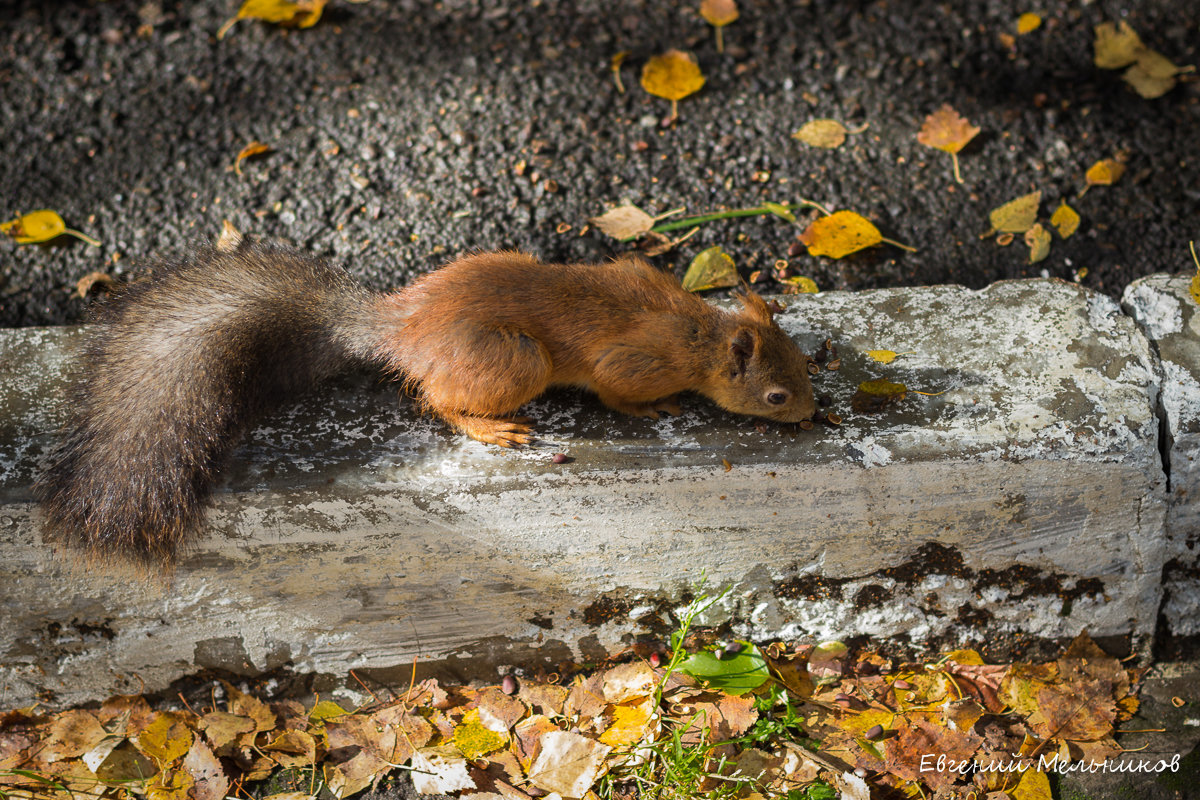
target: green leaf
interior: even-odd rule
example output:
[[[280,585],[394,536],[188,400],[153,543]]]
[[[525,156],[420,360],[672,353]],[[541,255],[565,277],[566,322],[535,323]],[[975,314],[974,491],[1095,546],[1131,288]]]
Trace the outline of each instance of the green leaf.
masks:
[[[747,642],[737,642],[744,647],[738,654],[718,659],[714,653],[705,651],[694,654],[680,664],[679,670],[705,682],[708,686],[736,696],[758,688],[770,679],[770,672],[763,656],[757,647]]]

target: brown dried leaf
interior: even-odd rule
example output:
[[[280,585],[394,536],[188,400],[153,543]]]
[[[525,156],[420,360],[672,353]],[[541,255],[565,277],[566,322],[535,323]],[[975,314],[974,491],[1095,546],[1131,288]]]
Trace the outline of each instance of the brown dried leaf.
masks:
[[[589,219],[589,223],[594,225],[605,234],[622,241],[630,240],[649,232],[654,225],[655,221],[653,217],[634,205],[626,205],[612,209],[601,216]]]
[[[972,758],[982,742],[982,737],[968,731],[954,731],[937,726],[919,717],[912,719],[902,717],[897,720],[896,729],[898,735],[885,741],[886,762],[888,771],[904,780],[915,781],[921,780],[936,790],[947,790],[957,779],[960,774],[956,771],[939,772],[935,769],[922,769],[922,757],[931,754],[945,755],[947,761],[964,762]]]
[[[972,125],[948,104],[944,104],[939,110],[927,116],[917,136],[918,142],[924,145],[951,153],[957,153],[977,135],[981,129]]]
[[[312,736],[303,730],[285,730],[271,740],[269,744],[265,745],[261,749],[284,768],[313,766],[316,762],[317,752],[316,743]]]
[[[80,710],[67,710],[56,716],[49,726],[40,756],[43,761],[50,763],[69,758],[76,758],[91,750],[103,740],[108,734],[92,712]]]
[[[277,717],[266,704],[254,697],[238,690],[229,683],[225,683],[229,698],[228,705],[231,713],[253,719],[256,726],[255,731],[271,731],[277,726]]]
[[[609,703],[618,703],[652,694],[659,678],[646,662],[637,661],[615,666],[603,673],[603,693],[605,701]]]
[[[256,728],[256,722],[251,718],[221,711],[214,711],[206,714],[199,720],[198,726],[214,749],[219,751],[235,741],[239,735],[254,732]]]
[[[1112,688],[1110,682],[1095,680],[1059,684],[1043,687],[1037,693],[1037,713],[1030,716],[1027,721],[1030,727],[1039,737],[1081,741],[1097,740],[1112,733],[1116,712],[1116,707],[1112,697]]]
[[[606,758],[613,748],[581,735],[560,730],[547,733],[541,739],[541,750],[529,773],[529,780],[532,785],[550,792],[556,792],[565,797],[582,798],[607,768]]]
[[[189,794],[189,800],[224,800],[229,791],[230,781],[219,761],[202,739],[197,738],[182,763],[182,767],[192,779],[192,787]]]
[[[522,682],[519,688],[517,696],[536,712],[549,716],[555,716],[563,713],[563,709],[569,690],[559,685],[526,682]]]

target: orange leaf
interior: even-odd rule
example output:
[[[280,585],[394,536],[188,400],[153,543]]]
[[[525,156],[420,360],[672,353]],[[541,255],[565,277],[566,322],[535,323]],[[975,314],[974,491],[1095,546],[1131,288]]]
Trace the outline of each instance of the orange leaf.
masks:
[[[701,15],[713,26],[720,27],[730,24],[740,16],[735,0],[702,0],[699,11]]]
[[[1040,15],[1031,12],[1027,12],[1020,15],[1017,21],[1017,33],[1020,35],[1025,35],[1037,29],[1042,23],[1042,19]]]
[[[256,141],[252,141],[241,150],[235,159],[234,168],[236,174],[242,175],[241,164],[242,161],[252,156],[268,152],[272,149],[269,145]]]
[[[937,111],[927,116],[917,138],[921,144],[951,153],[957,153],[979,133],[981,129],[972,125],[949,105],[945,104]]]

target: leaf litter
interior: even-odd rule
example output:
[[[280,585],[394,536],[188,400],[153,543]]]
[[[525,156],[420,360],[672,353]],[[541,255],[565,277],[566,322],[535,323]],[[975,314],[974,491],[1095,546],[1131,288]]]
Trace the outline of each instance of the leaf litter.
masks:
[[[396,698],[351,708],[319,698],[308,707],[292,699],[262,700],[225,683],[215,687],[209,707],[152,707],[143,696],[115,696],[96,709],[19,709],[0,714],[0,792],[11,799],[103,795],[114,800],[147,796],[160,800],[215,800],[268,779],[305,797],[327,790],[335,797],[350,797],[405,769],[420,793],[491,793],[518,800],[550,792],[569,798],[714,796],[867,797],[866,791],[938,794],[974,792],[994,800],[1045,797],[1046,773],[1082,759],[1117,755],[1116,726],[1133,715],[1142,670],[1129,670],[1081,634],[1057,660],[1046,663],[986,664],[974,650],[957,650],[929,663],[907,663],[832,641],[817,646],[718,640],[691,627],[694,618],[716,600],[702,596],[687,608],[664,656],[659,648],[628,661],[580,671],[567,681],[506,680],[503,687],[442,686],[435,678],[413,684]],[[931,752],[980,769],[929,769],[922,756]],[[870,390],[880,397],[904,396],[904,385],[881,381]]]

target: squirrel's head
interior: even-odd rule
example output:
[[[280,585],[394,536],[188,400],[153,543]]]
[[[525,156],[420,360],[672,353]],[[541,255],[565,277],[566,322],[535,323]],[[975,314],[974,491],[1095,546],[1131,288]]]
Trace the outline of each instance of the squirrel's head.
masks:
[[[744,307],[734,318],[726,346],[724,370],[716,378],[706,394],[725,409],[737,413],[768,418],[783,422],[797,422],[811,418],[816,409],[808,368],[809,358],[775,322],[770,308],[760,296],[750,291],[740,296]]]

